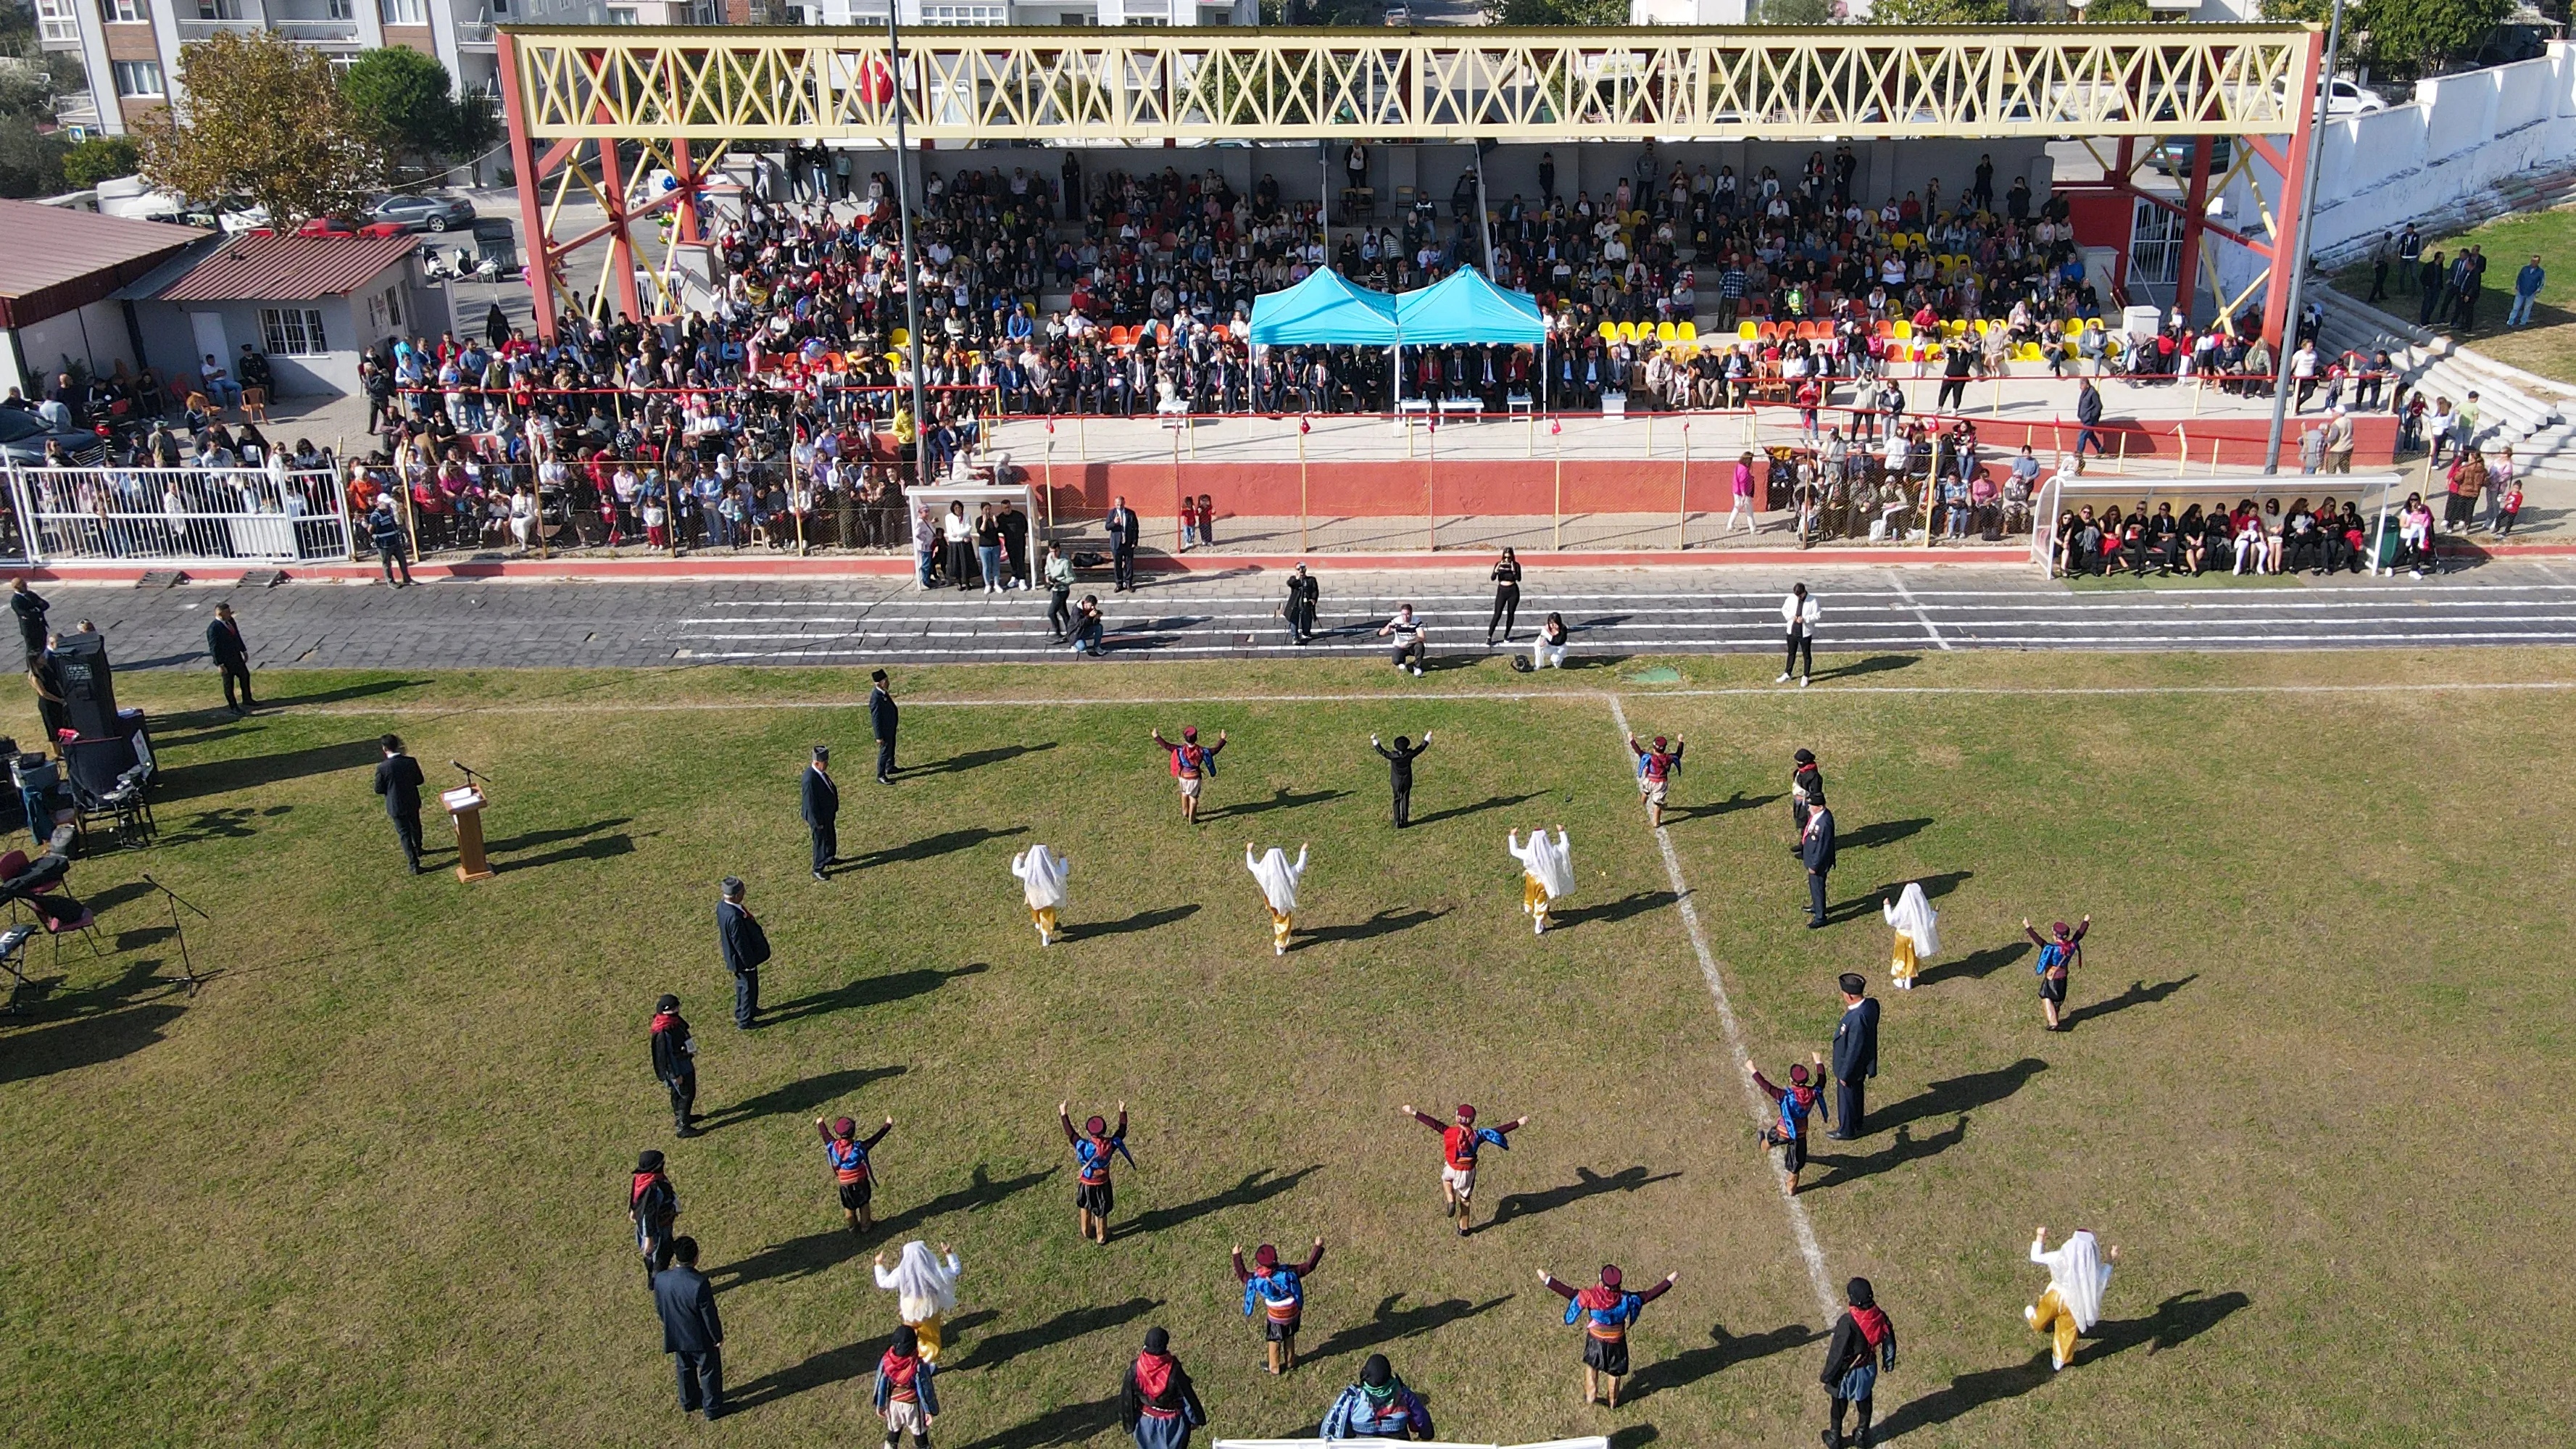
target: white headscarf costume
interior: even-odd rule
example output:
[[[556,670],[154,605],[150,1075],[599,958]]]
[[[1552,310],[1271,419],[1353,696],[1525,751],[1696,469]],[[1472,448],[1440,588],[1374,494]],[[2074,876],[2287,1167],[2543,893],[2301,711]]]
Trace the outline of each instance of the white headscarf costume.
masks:
[[[2034,1239],[2030,1253],[2030,1260],[2047,1268],[2054,1291],[2075,1320],[2079,1332],[2090,1332],[2099,1320],[2102,1297],[2111,1276],[2111,1266],[2102,1260],[2095,1236],[2088,1230],[2077,1230],[2055,1250],[2043,1250],[2044,1235]]]
[[[1291,864],[1282,849],[1274,846],[1256,860],[1251,846],[1247,843],[1245,859],[1247,869],[1255,877],[1274,915],[1292,915],[1297,905],[1296,892],[1298,881],[1307,866],[1307,851],[1302,845],[1295,863]]]
[[[1534,830],[1526,845],[1521,844],[1516,832],[1507,832],[1507,843],[1511,854],[1522,863],[1526,872],[1538,881],[1551,901],[1569,896],[1575,884],[1568,841],[1561,827],[1552,841],[1544,829]]]
[[[1059,908],[1065,903],[1069,865],[1042,842],[1013,857],[1010,870],[1023,884],[1027,905],[1033,911]]]
[[[1938,954],[1937,915],[1930,907],[1926,896],[1919,883],[1907,883],[1895,905],[1882,907],[1883,918],[1895,932],[1906,937],[1913,943],[1918,961],[1930,959]]]
[[[956,1308],[955,1284],[963,1266],[952,1251],[943,1265],[923,1242],[914,1240],[903,1245],[898,1263],[892,1270],[877,1266],[873,1271],[878,1287],[898,1293],[898,1316],[907,1323],[918,1324]]]

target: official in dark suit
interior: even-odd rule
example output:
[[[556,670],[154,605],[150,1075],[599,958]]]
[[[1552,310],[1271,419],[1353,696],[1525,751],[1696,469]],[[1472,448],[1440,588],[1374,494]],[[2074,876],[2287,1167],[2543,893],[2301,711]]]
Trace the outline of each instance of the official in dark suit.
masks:
[[[683,1412],[702,1412],[710,1422],[725,1414],[720,1348],[724,1335],[711,1283],[696,1267],[700,1251],[693,1237],[683,1235],[672,1244],[673,1265],[655,1275],[653,1286],[656,1310],[664,1330],[664,1352],[674,1355],[679,1398]]]
[[[221,674],[226,703],[238,714],[245,714],[257,703],[253,697],[246,645],[229,604],[218,604],[205,634],[208,653]]]
[[[411,872],[420,874],[422,841],[420,791],[425,779],[417,762],[405,753],[402,740],[396,735],[386,734],[379,739],[383,755],[374,778],[374,791],[384,798],[385,808],[396,829]]]
[[[1827,1134],[1837,1140],[1855,1139],[1863,1133],[1866,1079],[1876,1076],[1878,1064],[1878,1041],[1879,1003],[1866,995],[1867,981],[1857,973],[1845,973],[1837,981],[1846,1007],[1833,1040],[1831,1063],[1837,1086],[1835,1129]]]
[[[872,688],[868,704],[872,732],[877,746],[876,779],[879,784],[893,784],[891,777],[896,768],[895,757],[899,711],[892,697],[887,672],[879,668],[871,673]]]
[[[1106,525],[1111,545],[1114,576],[1114,591],[1132,591],[1134,586],[1134,556],[1140,532],[1140,520],[1121,495],[1117,497],[1106,519]]]
[[[739,878],[727,877],[722,883],[722,898],[716,911],[722,961],[736,981],[735,1018],[738,1028],[752,1028],[758,1007],[758,968],[770,958],[770,947],[762,928],[743,905],[745,886]]]
[[[826,879],[826,869],[838,862],[836,824],[839,799],[836,786],[828,774],[828,748],[817,744],[812,751],[812,760],[801,781],[801,814],[811,833],[813,877],[818,881]]]
[[[1828,876],[1836,861],[1836,839],[1835,824],[1831,811],[1819,801],[1809,815],[1801,840],[1801,856],[1806,868],[1811,901],[1810,929],[1822,929],[1827,923]]]

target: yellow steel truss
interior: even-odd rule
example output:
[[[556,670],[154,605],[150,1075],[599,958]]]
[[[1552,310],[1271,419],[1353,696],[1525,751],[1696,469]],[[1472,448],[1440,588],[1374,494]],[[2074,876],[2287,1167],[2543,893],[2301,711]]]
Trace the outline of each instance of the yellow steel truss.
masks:
[[[2282,133],[2295,127],[2294,82],[2313,40],[2308,26],[2086,25],[1994,28],[1719,28],[1364,30],[918,28],[906,34],[903,86],[911,135],[918,140],[1026,139],[1065,142],[1370,139],[1566,142],[1595,138],[1821,139]],[[893,115],[883,32],[860,29],[510,28],[503,54],[517,68],[524,133],[531,138],[762,140],[892,137]]]

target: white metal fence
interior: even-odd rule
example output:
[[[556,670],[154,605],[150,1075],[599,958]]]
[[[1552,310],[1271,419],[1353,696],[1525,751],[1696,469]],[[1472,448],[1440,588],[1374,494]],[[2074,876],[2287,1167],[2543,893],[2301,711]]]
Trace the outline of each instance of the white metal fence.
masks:
[[[342,483],[334,470],[287,471],[183,468],[11,468],[7,478],[16,536],[14,552],[28,561],[294,562],[353,557]]]

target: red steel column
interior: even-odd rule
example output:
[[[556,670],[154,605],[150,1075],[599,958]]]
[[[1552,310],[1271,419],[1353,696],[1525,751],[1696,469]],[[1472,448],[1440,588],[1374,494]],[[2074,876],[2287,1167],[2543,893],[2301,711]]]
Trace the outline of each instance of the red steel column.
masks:
[[[497,60],[508,135],[508,147],[520,208],[527,277],[538,336],[549,343],[555,339],[557,308],[553,292],[553,257],[542,205],[536,158],[524,104],[515,37],[507,29],[496,33]]]
[[[2287,319],[2288,292],[2294,269],[2302,263],[2306,249],[2299,211],[2310,154],[2325,36],[2312,29],[2299,71],[2301,81],[2291,90],[2299,107],[2275,206],[2276,221],[2263,320],[2263,336],[2285,373],[2287,359],[2282,347]]]
[[[2183,315],[2186,327],[2192,321],[2207,205],[2207,198],[2214,147],[2212,137],[2204,135],[2195,139],[2191,156],[2191,174],[2186,193],[2174,307]]]
[[[678,189],[676,242],[693,245],[700,241],[699,177],[693,165],[690,143],[686,139],[674,138],[672,142],[672,156]]]
[[[613,291],[624,317],[639,322],[645,319],[635,278],[636,255],[630,230],[622,169],[615,138],[603,137],[595,142],[599,159],[600,189],[606,205]]]
[[[2117,156],[2117,174],[2105,178],[2118,194],[2129,203],[2130,228],[2115,256],[2112,280],[2114,295],[2126,298],[2134,239],[2136,205],[2130,179],[2134,169],[2133,153],[2134,139],[2123,135],[2118,141]]]

